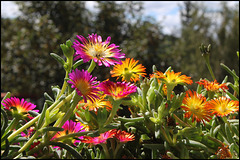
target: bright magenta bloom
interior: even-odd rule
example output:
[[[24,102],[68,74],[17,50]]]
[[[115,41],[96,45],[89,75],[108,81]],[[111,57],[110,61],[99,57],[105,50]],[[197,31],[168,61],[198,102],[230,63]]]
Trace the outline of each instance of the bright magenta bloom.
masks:
[[[101,133],[100,136],[96,137],[84,136],[83,137],[81,141],[81,142],[85,143],[89,143],[95,145],[99,144],[106,143],[108,138],[113,138],[114,134],[115,134],[115,130],[110,130],[104,133]]]
[[[99,85],[99,89],[104,92],[104,94],[110,95],[111,96],[115,99],[119,99],[127,97],[130,94],[136,92],[137,88],[138,87],[133,84],[129,84],[131,83],[129,81],[128,83],[124,81],[125,82],[116,82],[116,83],[109,80],[108,80],[101,82]]]
[[[53,136],[51,140],[67,135],[73,133],[82,132],[86,131],[84,130],[84,126],[79,122],[73,122],[71,119],[70,121],[66,121],[64,125],[61,127],[64,128],[64,131],[60,131],[56,133],[57,134]],[[71,140],[74,145],[76,145],[74,144],[80,142],[80,140],[72,139]],[[81,139],[84,138],[82,137],[84,136],[81,136],[77,138]]]
[[[10,98],[5,99],[2,104],[4,107],[6,109],[13,112],[13,114],[18,114],[22,115],[29,111],[32,111],[39,112],[39,110],[32,110],[37,106],[33,104],[24,100],[22,97],[21,101],[19,98],[14,97],[10,97]]]
[[[115,136],[119,141],[124,143],[129,141],[133,141],[135,137],[133,134],[128,133],[124,131],[118,130],[115,135]]]
[[[73,46],[72,46],[76,51],[74,60],[76,60],[80,58],[82,58],[84,63],[87,62],[92,59],[100,66],[103,64],[107,67],[110,67],[110,65],[120,64],[123,63],[119,60],[122,58],[125,58],[125,54],[120,52],[121,50],[118,49],[119,46],[117,46],[114,44],[110,44],[111,37],[108,37],[106,41],[102,42],[102,37],[97,35],[98,34],[93,34],[86,37],[89,39],[86,39],[82,36],[81,35],[77,35],[77,37],[80,41],[79,43],[79,41],[75,39],[75,42],[73,42]]]
[[[69,78],[72,79],[67,82],[73,85],[71,87],[76,89],[78,95],[83,96],[84,102],[86,103],[88,98],[91,102],[94,102],[95,99],[99,99],[98,95],[97,95],[99,90],[98,89],[97,87],[98,83],[99,82],[95,81],[97,78],[98,77],[93,77],[93,79],[91,74],[86,70],[86,71],[83,70],[81,71],[77,69],[76,70],[69,74]]]

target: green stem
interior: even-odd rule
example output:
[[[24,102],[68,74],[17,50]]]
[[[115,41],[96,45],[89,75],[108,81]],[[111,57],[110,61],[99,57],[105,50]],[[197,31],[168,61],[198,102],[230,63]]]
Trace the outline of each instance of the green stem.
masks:
[[[209,58],[209,54],[204,54],[204,58],[209,71],[214,81],[216,79],[214,75],[213,71],[210,64]]]
[[[96,64],[92,58],[91,63],[88,69],[87,69],[89,73],[91,73],[95,67],[96,65]]]
[[[120,104],[121,104],[122,100],[113,100],[112,103],[113,101],[112,108],[112,109],[109,116],[104,125],[105,126],[111,123],[113,119],[116,114]]]
[[[17,121],[17,118],[13,118],[13,119],[6,129],[4,134],[3,135],[3,136],[7,135],[5,134],[8,133],[9,129],[10,131],[14,129],[19,121],[19,118]]]
[[[172,145],[173,143],[173,141],[170,136],[169,133],[165,132],[165,128],[164,130],[163,126],[160,127],[161,132],[168,143]]]
[[[60,93],[57,97],[56,100],[58,100],[64,92],[66,90],[67,84],[67,82],[64,78],[64,82]],[[69,72],[67,70],[66,73],[65,78],[69,78],[68,77]]]
[[[106,157],[104,158],[109,159],[110,159],[110,155],[106,144],[104,143],[102,143],[101,146],[102,146]]]
[[[36,131],[34,135],[29,139],[27,143],[25,143],[25,145],[17,152],[20,153],[26,150],[28,146],[30,146],[40,133],[39,131]]]
[[[177,121],[181,124],[186,127],[193,127],[189,124],[184,122],[178,117],[174,114],[173,115],[173,116],[175,119]]]
[[[121,145],[125,144],[120,142],[120,144],[118,141],[115,151],[114,149],[113,159],[116,159],[117,157],[117,153],[118,155],[119,149],[123,146]]]

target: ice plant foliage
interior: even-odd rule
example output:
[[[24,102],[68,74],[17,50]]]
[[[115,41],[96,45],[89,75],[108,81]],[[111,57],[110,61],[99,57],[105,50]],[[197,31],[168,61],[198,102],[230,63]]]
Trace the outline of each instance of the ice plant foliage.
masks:
[[[232,100],[226,97],[217,97],[219,98],[215,98],[209,101],[208,101],[207,105],[208,109],[209,109],[213,112],[212,113],[217,115],[218,116],[226,116],[232,113],[239,111],[239,101]]]
[[[97,77],[92,77],[92,76],[87,70],[85,71],[83,70],[81,71],[77,69],[76,70],[69,74],[69,76],[70,80],[67,82],[73,85],[71,87],[76,89],[78,95],[83,96],[84,102],[86,103],[88,98],[91,102],[94,102],[95,99],[99,99],[98,95],[97,95],[99,91],[97,85],[98,87],[98,82],[96,81]]]
[[[101,82],[99,85],[99,89],[104,92],[104,94],[110,95],[111,96],[115,99],[119,99],[124,98],[131,94],[132,93],[136,92],[137,88],[138,87],[133,84],[132,85],[129,81],[128,83],[124,81],[125,82],[113,82],[109,80],[108,80]]]
[[[92,34],[87,37],[87,39],[85,38],[81,35],[77,35],[78,40],[75,39],[75,42],[73,42],[73,47],[76,51],[74,60],[76,60],[80,58],[82,58],[84,62],[87,62],[92,59],[101,67],[103,63],[106,67],[110,67],[110,65],[121,64],[121,60],[119,59],[125,58],[125,54],[120,52],[121,50],[114,44],[110,44],[111,37],[108,37],[103,43],[102,38],[102,37],[96,34]]]
[[[201,80],[197,82],[195,82],[203,86],[208,90],[206,91],[219,92],[219,89],[221,89],[225,92],[227,89],[228,91],[228,88],[226,84],[227,83],[220,84],[215,80],[212,82],[211,82],[207,80]]]
[[[112,77],[117,77],[117,81],[121,76],[123,81],[131,82],[135,82],[139,80],[139,75],[142,75],[140,76],[145,77],[146,74],[145,71],[146,68],[141,64],[138,64],[137,66],[138,60],[134,60],[133,58],[126,58],[123,62],[122,60],[122,64],[118,64],[114,66],[112,71],[110,71]]]
[[[212,118],[211,115],[212,115],[210,111],[209,107],[206,106],[206,97],[202,96],[204,95],[199,94],[194,91],[188,90],[185,97],[184,98],[182,103],[184,104],[181,106],[184,111],[185,109],[185,116],[186,118],[190,118],[192,115],[192,123],[195,119],[197,122],[201,122],[205,123],[204,120],[208,121]]]

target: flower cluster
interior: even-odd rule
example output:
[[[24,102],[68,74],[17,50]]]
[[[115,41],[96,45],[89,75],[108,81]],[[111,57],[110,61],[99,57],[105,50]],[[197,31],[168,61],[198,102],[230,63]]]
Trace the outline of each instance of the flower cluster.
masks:
[[[69,41],[61,46],[66,58],[66,62],[57,55],[52,54],[63,66],[66,72],[66,76],[61,89],[57,86],[52,86],[54,98],[44,93],[45,101],[40,114],[35,105],[28,101],[7,95],[1,102],[1,126],[1,154],[5,159],[22,158],[39,158],[44,159],[48,158],[105,159],[133,158],[146,159],[155,159],[168,158],[177,159],[204,158],[208,159],[221,158],[239,158],[239,122],[237,118],[239,109],[239,78],[234,71],[227,70],[233,76],[234,84],[225,79],[221,84],[217,82],[211,69],[211,74],[214,80],[201,79],[195,83],[198,87],[194,89],[192,77],[176,72],[170,67],[164,72],[158,70],[154,65],[152,73],[147,74],[145,66],[133,58],[126,58],[117,45],[110,44],[111,36],[104,41],[100,35],[92,34],[86,38],[79,34],[74,42]],[[99,81],[92,71],[96,68],[109,67],[109,78]],[[88,69],[79,68],[82,63],[87,63],[91,61]],[[234,90],[232,95],[230,87]],[[20,147],[15,147],[16,143]]]

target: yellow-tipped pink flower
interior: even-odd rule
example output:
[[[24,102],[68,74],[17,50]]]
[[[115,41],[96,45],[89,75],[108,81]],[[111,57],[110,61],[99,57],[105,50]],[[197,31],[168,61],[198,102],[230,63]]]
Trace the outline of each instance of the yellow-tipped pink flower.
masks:
[[[103,43],[102,38],[102,37],[96,34],[92,34],[87,37],[87,39],[80,35],[77,35],[78,40],[75,39],[75,42],[73,42],[73,47],[76,51],[74,60],[76,60],[80,58],[82,58],[84,63],[87,62],[92,59],[100,66],[103,64],[107,67],[110,67],[110,65],[120,64],[122,63],[120,59],[125,58],[125,54],[120,52],[121,50],[118,49],[119,46],[117,46],[114,44],[110,44],[111,37],[108,37]]]
[[[76,70],[69,74],[70,81],[69,79],[68,83],[72,84],[71,88],[75,88],[78,95],[83,96],[84,102],[86,103],[88,98],[91,102],[93,102],[97,99],[99,99],[98,95],[99,90],[97,86],[98,86],[98,82],[96,81],[97,77],[93,77],[93,79],[91,74],[86,70],[86,71],[83,70],[81,71],[77,69]]]
[[[132,93],[136,92],[137,90],[137,86],[133,85],[135,84],[130,84],[130,82],[128,82],[128,83],[124,81],[125,82],[116,82],[116,83],[109,80],[108,80],[101,82],[99,85],[99,89],[105,93],[103,94],[106,94],[112,96],[115,100],[127,97],[129,95]]]
[[[142,75],[140,76],[145,77],[146,74],[145,71],[146,68],[141,64],[138,64],[137,66],[138,60],[137,61],[132,58],[126,58],[126,60],[121,62],[123,63],[122,64],[118,64],[114,66],[112,71],[110,71],[112,77],[117,77],[117,81],[119,78],[120,77],[122,77],[123,82],[124,80],[128,82],[135,82],[139,80],[139,75]]]
[[[22,115],[22,116],[26,114],[31,120],[33,118],[29,115],[30,114],[26,112],[31,111],[39,112],[39,110],[32,110],[37,106],[33,104],[24,100],[22,97],[21,101],[19,98],[14,97],[10,97],[10,98],[5,99],[2,104],[4,107],[6,109],[12,112],[14,116],[15,115]]]
[[[84,132],[85,131],[84,126],[85,125],[81,125],[83,124],[79,122],[75,122],[71,120],[70,121],[66,121],[62,127],[65,130],[63,131],[59,131],[53,136],[51,140],[53,140],[57,138],[59,138],[63,136],[65,136],[69,134],[81,132]],[[75,146],[75,144],[80,142],[80,140],[75,140],[77,139],[70,138],[71,144],[72,142]],[[82,137],[84,136],[81,136],[77,138],[81,139],[84,138]],[[69,141],[69,139],[65,140],[62,141]],[[60,147],[56,147],[54,148],[58,148]]]

